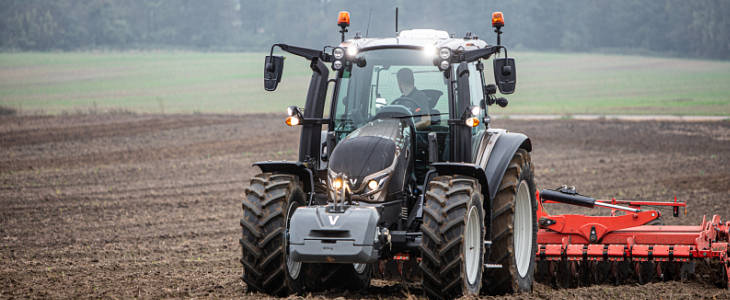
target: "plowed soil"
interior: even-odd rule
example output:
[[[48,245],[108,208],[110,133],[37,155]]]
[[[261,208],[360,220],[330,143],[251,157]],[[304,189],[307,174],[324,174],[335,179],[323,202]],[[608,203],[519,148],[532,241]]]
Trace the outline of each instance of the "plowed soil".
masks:
[[[250,163],[261,160],[297,159],[299,129],[286,128],[280,115],[106,115],[36,116],[0,116],[0,298],[114,298],[223,297],[264,298],[263,294],[247,294],[241,276],[239,236],[240,200],[249,178],[257,172]],[[730,122],[640,122],[605,120],[557,120],[541,121],[497,120],[493,126],[526,133],[532,140],[537,184],[544,189],[566,184],[577,186],[580,193],[605,198],[671,200],[676,196],[690,205],[687,217],[671,218],[671,211],[664,211],[666,224],[700,224],[703,214],[730,216]],[[730,298],[730,293],[701,280],[618,286],[602,285],[573,289],[557,289],[537,284],[534,294],[509,296],[520,298],[631,298],[668,299],[709,297]],[[417,285],[406,289],[400,282],[376,281],[366,296],[334,291],[309,296],[319,298],[400,298],[421,295]],[[554,207],[553,212],[581,211]],[[606,213],[599,210],[586,210],[587,214]]]

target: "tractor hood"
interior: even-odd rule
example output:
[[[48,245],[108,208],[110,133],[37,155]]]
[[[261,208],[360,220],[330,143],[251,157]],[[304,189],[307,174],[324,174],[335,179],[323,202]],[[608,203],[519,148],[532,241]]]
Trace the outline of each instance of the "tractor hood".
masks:
[[[383,120],[374,120],[355,130],[339,142],[332,152],[329,163],[328,174],[330,181],[338,177],[346,177],[346,183],[351,193],[359,195],[371,195],[387,186],[387,182],[403,155],[404,150],[410,143],[410,127],[403,121],[396,119],[387,119]],[[370,180],[376,180],[379,184],[377,189],[371,190],[366,186]],[[378,197],[367,197],[372,199]]]

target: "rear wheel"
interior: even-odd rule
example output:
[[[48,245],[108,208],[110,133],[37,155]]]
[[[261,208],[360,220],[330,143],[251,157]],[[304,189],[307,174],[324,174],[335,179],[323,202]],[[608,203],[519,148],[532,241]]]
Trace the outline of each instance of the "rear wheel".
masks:
[[[490,257],[489,261],[503,266],[501,269],[492,269],[485,278],[484,289],[490,294],[501,294],[513,292],[531,292],[533,287],[535,267],[535,254],[537,250],[537,202],[533,172],[529,153],[523,149],[518,149],[508,165],[493,203],[493,218],[492,229],[493,237]]]
[[[303,288],[303,278],[308,277],[304,274],[307,270],[306,264],[295,262],[289,257],[286,235],[290,218],[297,207],[304,205],[305,197],[297,177],[292,175],[284,174],[263,173],[251,178],[250,185],[246,190],[242,205],[244,215],[240,222],[242,229],[242,237],[240,241],[242,252],[241,262],[244,270],[243,279],[247,285],[249,291],[263,292],[272,295],[283,296],[293,292],[301,292]]]
[[[430,298],[435,299],[454,298],[463,295],[476,295],[480,292],[484,261],[484,214],[482,204],[481,188],[478,182],[473,178],[462,176],[439,176],[430,181],[425,195],[423,213],[423,223],[421,227],[423,235],[421,245],[422,260],[420,267],[423,272],[422,284],[425,294]]]

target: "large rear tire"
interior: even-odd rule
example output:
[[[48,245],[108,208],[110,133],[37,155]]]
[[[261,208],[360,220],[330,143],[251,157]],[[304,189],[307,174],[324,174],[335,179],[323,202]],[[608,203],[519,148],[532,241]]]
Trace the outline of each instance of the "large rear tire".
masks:
[[[489,294],[502,294],[514,292],[531,292],[533,287],[535,268],[535,254],[537,250],[537,203],[533,171],[529,153],[523,149],[518,149],[508,165],[493,203],[492,243],[489,262],[502,265],[502,269],[492,269],[485,278],[484,289]]]
[[[482,204],[481,188],[478,182],[473,178],[462,176],[439,176],[430,181],[425,194],[421,230],[423,234],[420,248],[422,255],[422,261],[419,266],[423,272],[422,284],[426,296],[432,299],[450,299],[465,295],[469,296],[478,295],[481,287],[484,262],[484,214]]]
[[[250,185],[245,191],[245,196],[242,203],[243,211],[243,217],[240,222],[242,229],[242,237],[240,241],[242,249],[242,256],[241,261],[244,272],[242,278],[251,292],[262,292],[277,296],[285,296],[291,293],[298,293],[303,291],[305,274],[307,270],[306,265],[299,262],[292,261],[288,255],[288,247],[286,236],[289,221],[296,208],[305,204],[305,195],[296,176],[285,174],[263,173],[255,176],[250,180]]]

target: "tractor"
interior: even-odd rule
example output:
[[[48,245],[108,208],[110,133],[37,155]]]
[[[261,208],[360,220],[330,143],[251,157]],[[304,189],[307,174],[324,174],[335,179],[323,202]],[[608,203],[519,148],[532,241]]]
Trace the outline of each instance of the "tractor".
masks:
[[[531,141],[526,135],[490,127],[489,106],[508,106],[508,100],[496,94],[513,94],[516,84],[516,65],[500,41],[505,18],[501,12],[494,12],[491,19],[498,42],[493,46],[471,34],[456,38],[445,31],[426,29],[398,30],[396,9],[396,38],[367,38],[356,34],[352,39],[344,39],[351,20],[348,12],[339,12],[338,21],[341,44],[313,49],[275,43],[265,60],[264,85],[267,91],[275,91],[282,78],[284,57],[274,55],[274,48],[309,60],[312,74],[304,107],[288,106],[285,123],[290,126],[301,126],[298,161],[267,161],[254,163],[260,172],[251,179],[242,202],[241,237],[243,278],[249,290],[278,296],[320,290],[336,286],[359,292],[367,289],[373,276],[383,273],[387,264],[398,264],[398,271],[417,273],[426,297],[437,299],[484,294],[499,294],[532,291],[536,265],[538,204],[531,160]],[[487,82],[489,71],[485,63],[491,58],[494,83]]]

